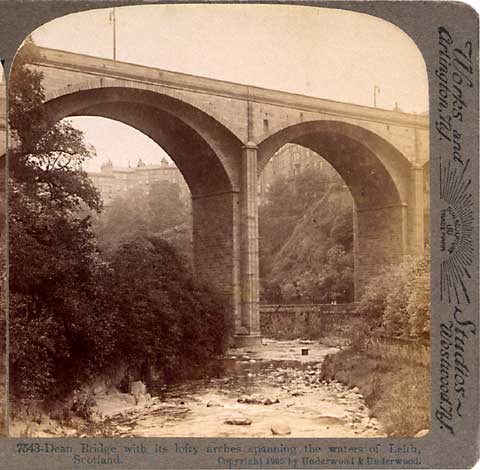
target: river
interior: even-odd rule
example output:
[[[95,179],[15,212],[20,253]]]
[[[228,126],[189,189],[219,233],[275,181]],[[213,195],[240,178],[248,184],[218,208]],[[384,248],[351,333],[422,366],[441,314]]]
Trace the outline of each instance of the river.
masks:
[[[135,405],[131,395],[114,392],[98,396],[96,410],[98,418],[95,423],[76,432],[81,436],[166,437],[271,437],[277,435],[287,435],[291,437],[380,437],[385,435],[376,419],[371,416],[357,388],[350,389],[337,382],[320,381],[321,363],[327,354],[336,353],[338,349],[310,341],[283,341],[263,340],[263,345],[257,347],[231,350],[212,370],[208,377],[150,390],[154,398],[147,397]]]

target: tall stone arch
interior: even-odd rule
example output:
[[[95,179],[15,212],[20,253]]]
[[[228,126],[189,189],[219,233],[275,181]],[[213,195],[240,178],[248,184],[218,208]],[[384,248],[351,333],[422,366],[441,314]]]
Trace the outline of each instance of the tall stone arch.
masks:
[[[358,299],[369,279],[380,273],[382,268],[387,265],[401,262],[404,256],[411,251],[411,234],[409,234],[409,207],[412,169],[408,160],[392,145],[374,133],[362,127],[344,122],[331,120],[320,120],[300,123],[282,129],[261,142],[258,147],[258,168],[259,174],[273,155],[285,144],[290,143],[301,145],[310,149],[325,158],[337,171],[350,189],[354,202],[354,258],[355,298]]]
[[[58,96],[45,102],[44,106],[53,122],[72,116],[93,116],[109,118],[126,124],[145,134],[165,150],[175,162],[190,189],[192,196],[194,254],[194,266],[196,275],[213,286],[223,297],[228,306],[236,326],[239,321],[242,302],[241,296],[240,251],[240,165],[242,153],[242,143],[225,127],[206,113],[178,99],[155,92],[131,88],[103,87],[82,90]]]

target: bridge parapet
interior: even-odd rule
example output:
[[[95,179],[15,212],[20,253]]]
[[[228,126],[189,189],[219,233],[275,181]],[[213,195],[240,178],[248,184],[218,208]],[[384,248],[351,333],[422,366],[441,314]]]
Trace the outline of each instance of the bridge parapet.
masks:
[[[224,125],[244,143],[250,140],[258,143],[282,128],[305,121],[328,120],[348,122],[372,131],[398,147],[409,160],[428,158],[428,142],[428,116],[377,108],[259,87],[171,71],[148,66],[117,61],[59,50],[37,47],[39,59],[34,63],[43,72],[47,83],[48,99],[87,89],[107,87],[122,87],[149,90],[175,97],[202,110]],[[247,124],[247,117],[250,112],[253,123]],[[247,101],[252,107],[247,110]]]
[[[354,303],[346,304],[318,304],[292,305],[260,304],[260,319],[261,333],[263,337],[284,340],[301,338],[306,339],[319,339],[346,336],[347,332],[357,327],[364,320],[358,312],[358,305]]]

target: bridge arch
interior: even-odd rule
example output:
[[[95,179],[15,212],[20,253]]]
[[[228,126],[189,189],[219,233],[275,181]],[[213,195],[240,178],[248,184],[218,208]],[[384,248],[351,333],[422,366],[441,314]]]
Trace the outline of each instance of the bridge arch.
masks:
[[[91,88],[85,84],[86,88],[54,97],[45,102],[46,110],[54,122],[69,116],[91,115],[107,117],[127,124],[148,135],[162,147],[168,146],[175,162],[184,175],[193,195],[200,184],[212,185],[213,176],[223,185],[222,190],[232,189],[239,190],[239,162],[242,146],[241,141],[223,125],[203,111],[179,99],[157,92],[129,87],[101,87]],[[188,170],[192,168],[192,158],[195,158],[195,167],[200,166],[204,174],[202,178],[198,168],[195,174],[190,175]],[[184,154],[190,145],[190,153]]]
[[[278,149],[288,143],[297,144],[310,149],[327,160],[337,171],[350,189],[354,202],[354,261],[355,297],[358,299],[367,281],[381,272],[382,266],[400,262],[408,251],[408,208],[410,163],[394,146],[367,129],[341,121],[323,120],[304,122],[287,127],[275,133],[260,143],[258,147],[258,168],[259,174]]]
[[[232,83],[62,51],[40,48],[40,52],[31,64],[42,74],[46,95],[45,105],[54,121],[71,116],[101,116],[120,121],[146,134],[168,152],[179,168],[191,190],[194,228],[194,256],[197,273],[221,288],[233,307],[235,335],[246,343],[259,337],[258,296],[258,268],[257,169],[262,169],[275,150],[288,142],[297,143],[325,156],[342,175],[354,194],[356,206],[356,264],[365,271],[357,272],[358,284],[376,273],[381,265],[399,260],[406,253],[412,251],[412,240],[423,249],[423,216],[419,218],[421,173],[416,165],[428,151],[428,117],[332,101]]]
[[[159,93],[125,87],[105,87],[77,91],[56,97],[45,102],[44,105],[52,122],[75,116],[97,116],[119,121],[136,129],[150,138],[165,150],[176,164],[190,189],[192,195],[194,268],[197,275],[215,287],[229,305],[234,317],[240,307],[238,263],[238,219],[240,164],[242,144],[228,129],[203,112],[180,100]]]

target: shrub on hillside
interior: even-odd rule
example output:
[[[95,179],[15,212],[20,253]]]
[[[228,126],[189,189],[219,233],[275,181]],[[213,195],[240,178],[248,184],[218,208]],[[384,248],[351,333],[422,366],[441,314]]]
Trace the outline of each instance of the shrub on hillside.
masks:
[[[166,181],[151,183],[149,192],[136,185],[114,199],[93,222],[93,230],[98,241],[98,246],[105,255],[110,256],[125,243],[137,237],[146,236],[154,236],[162,238],[170,242],[191,266],[192,263],[192,229],[191,202],[182,198],[180,187],[176,184]]]
[[[340,303],[351,302],[353,298],[353,236],[352,199],[347,189],[335,182],[326,183],[322,181],[322,173],[311,170],[300,175],[307,188],[311,187],[316,191],[295,193],[287,181],[278,181],[274,186],[275,190],[268,203],[260,207],[259,225],[260,235],[261,301],[271,303],[329,303],[333,301]]]
[[[428,337],[430,329],[430,255],[429,252],[414,265],[413,275],[409,280],[407,288],[410,294],[408,300],[406,308],[408,319],[408,329],[410,337]]]
[[[359,304],[359,310],[367,319],[367,329],[388,336],[403,338],[418,338],[428,335],[430,310],[430,282],[429,275],[430,271],[429,254],[427,249],[427,254],[420,259],[409,259],[398,265],[393,265],[384,269],[382,273],[371,280],[365,288]]]
[[[387,267],[379,276],[372,279],[365,288],[359,305],[360,311],[366,319],[363,328],[359,328],[350,334],[350,346],[339,353],[327,356],[322,365],[322,378],[326,380],[336,379],[350,386],[358,386],[372,414],[379,419],[388,435],[398,437],[410,437],[430,427],[430,387],[429,350],[423,341],[428,338],[430,311],[430,263],[428,249],[426,255],[419,259],[410,259],[399,265]],[[403,341],[406,339],[415,339],[415,341]],[[387,337],[378,338],[376,334]]]

